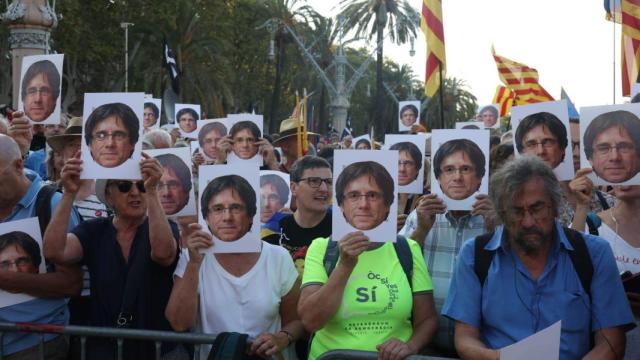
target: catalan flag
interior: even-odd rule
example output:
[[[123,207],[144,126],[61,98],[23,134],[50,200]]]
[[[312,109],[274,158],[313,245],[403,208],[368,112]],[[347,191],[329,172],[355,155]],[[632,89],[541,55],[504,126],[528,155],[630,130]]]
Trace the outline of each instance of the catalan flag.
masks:
[[[621,50],[622,54],[621,58],[622,74],[622,92],[623,96],[630,96],[631,88],[632,84],[637,82],[640,59],[640,0],[621,0],[622,26],[622,43]]]
[[[426,74],[425,79],[425,95],[428,97],[433,97],[437,91],[441,83],[445,76],[446,65],[443,22],[442,11],[442,0],[423,0],[421,19],[421,28],[425,35],[427,46]]]
[[[500,117],[504,117],[509,113],[514,101],[514,93],[506,87],[498,85],[496,89],[496,92],[493,99],[493,104],[498,104],[499,108]]]
[[[514,100],[515,105],[523,105],[533,103],[549,101],[554,101],[553,97],[538,83],[538,73],[535,69],[496,54],[492,47],[492,53],[498,69],[499,76],[502,81],[515,95]]]
[[[307,135],[308,137],[307,122],[308,112],[307,110],[308,102],[308,98],[306,95],[301,101],[297,95],[296,93],[296,105],[292,117],[295,119],[297,132],[296,131],[296,136],[297,154],[299,158],[307,154],[308,150]]]

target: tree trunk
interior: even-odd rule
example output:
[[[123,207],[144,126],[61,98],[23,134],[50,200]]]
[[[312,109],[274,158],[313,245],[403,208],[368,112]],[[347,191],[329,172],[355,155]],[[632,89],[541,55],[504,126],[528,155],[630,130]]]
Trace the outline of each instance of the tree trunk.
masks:
[[[325,97],[326,91],[324,85],[321,85],[321,91],[320,102],[318,108],[318,120],[315,124],[315,129],[311,130],[320,134],[324,134],[328,132],[327,123],[325,117],[325,101],[326,103]]]
[[[271,134],[275,133],[279,131],[279,125],[278,112],[279,99],[280,95],[281,80],[282,70],[285,58],[285,46],[284,42],[281,36],[277,38],[278,52],[276,63],[276,70],[274,83],[274,87],[272,96],[270,113],[269,124],[269,133]]]
[[[385,134],[387,130],[386,122],[383,117],[384,112],[383,75],[383,34],[384,26],[378,26],[376,47],[377,46],[376,78],[376,100],[374,118],[375,129],[378,134]]]

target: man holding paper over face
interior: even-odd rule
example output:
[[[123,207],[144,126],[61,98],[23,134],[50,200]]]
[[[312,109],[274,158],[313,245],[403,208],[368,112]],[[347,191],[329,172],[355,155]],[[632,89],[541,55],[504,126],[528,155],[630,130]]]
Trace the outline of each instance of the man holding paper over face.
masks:
[[[497,227],[494,233],[479,236],[466,242],[461,250],[442,314],[456,321],[455,340],[456,349],[461,358],[486,359],[497,359],[501,349],[540,331],[562,319],[560,359],[576,359],[580,358],[607,359],[620,358],[625,349],[624,332],[634,320],[627,301],[610,246],[603,239],[564,228],[556,219],[561,198],[560,185],[551,168],[537,157],[526,156],[516,159],[491,176],[490,194],[499,219],[504,225]]]

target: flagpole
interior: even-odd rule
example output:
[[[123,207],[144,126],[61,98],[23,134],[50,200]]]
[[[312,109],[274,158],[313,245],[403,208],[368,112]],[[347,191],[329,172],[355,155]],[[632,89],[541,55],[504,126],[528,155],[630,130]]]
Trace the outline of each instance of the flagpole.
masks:
[[[444,82],[442,76],[442,63],[443,62],[439,61],[439,79],[440,83],[439,87],[439,91],[440,113],[440,128],[443,129],[445,128],[444,123],[445,123],[444,118],[444,105],[443,98],[444,86]]]
[[[613,62],[612,66],[613,72],[613,102],[614,106],[616,103],[616,99],[615,95],[616,91],[615,89],[616,85],[616,60],[615,62],[616,56],[616,49],[615,42],[616,44],[615,25],[616,25],[615,18],[615,14],[614,17],[611,22],[612,22],[613,28]]]

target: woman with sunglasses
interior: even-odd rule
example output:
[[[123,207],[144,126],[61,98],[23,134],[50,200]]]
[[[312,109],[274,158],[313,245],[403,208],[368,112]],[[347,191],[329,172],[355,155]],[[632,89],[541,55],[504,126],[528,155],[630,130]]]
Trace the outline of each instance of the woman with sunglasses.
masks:
[[[80,224],[69,234],[66,230],[72,204],[81,184],[82,162],[79,151],[75,157],[68,160],[61,172],[64,193],[45,233],[44,242],[44,253],[46,258],[63,264],[80,262],[87,265],[91,280],[91,303],[88,322],[90,326],[123,327],[156,330],[169,330],[170,326],[164,317],[163,313],[171,291],[172,277],[178,258],[178,241],[179,235],[177,226],[166,218],[157,193],[157,185],[162,175],[162,168],[158,161],[144,153],[140,165],[142,180],[96,180],[96,195],[114,213],[112,217],[91,219]],[[88,340],[87,354],[90,359],[113,359],[117,349],[113,342],[105,340]],[[125,343],[125,359],[143,359],[154,358],[153,343],[137,342]],[[163,352],[169,351],[168,344],[163,344]]]

